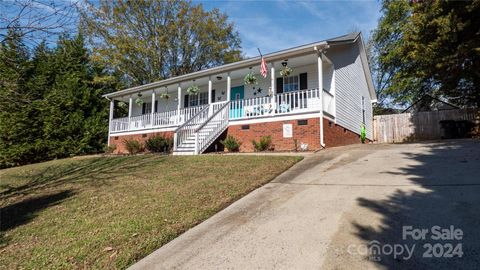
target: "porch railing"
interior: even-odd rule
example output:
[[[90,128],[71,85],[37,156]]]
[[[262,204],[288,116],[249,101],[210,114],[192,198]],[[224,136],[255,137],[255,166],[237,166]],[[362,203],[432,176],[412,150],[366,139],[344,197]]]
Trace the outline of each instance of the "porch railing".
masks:
[[[203,153],[207,149],[211,142],[215,140],[227,127],[229,122],[229,102],[223,102],[219,104],[214,104],[213,113],[208,119],[195,130],[195,154]]]
[[[118,118],[112,119],[111,132],[117,132],[159,127],[177,126],[183,123],[208,106],[209,105],[201,105],[199,106],[184,108],[180,109],[180,114],[178,114],[178,110],[174,110],[163,112],[158,112],[153,114],[153,122],[152,119],[152,114],[146,114],[138,116],[134,116],[129,119],[128,117]]]
[[[320,107],[320,93],[319,88],[299,91],[277,94],[273,100],[271,97],[260,97],[231,101],[229,105],[228,115],[230,120],[244,119],[277,115],[319,111]],[[111,132],[118,132],[150,128],[180,126],[210,105],[202,105],[188,108],[182,108],[179,115],[177,110],[154,113],[152,118],[152,114],[147,114],[133,117],[118,118],[112,120]],[[335,118],[335,99],[334,95],[324,89],[322,92],[323,98],[323,108],[324,112]],[[209,115],[219,110],[226,102],[218,102],[212,104],[208,112]]]
[[[209,115],[209,106],[204,108],[199,112],[191,118],[178,127],[174,132],[174,150],[177,150],[179,146],[187,140],[193,137],[197,128],[208,119]]]
[[[317,111],[320,109],[320,93],[319,89],[311,89],[305,90],[276,94],[274,100],[270,97],[259,97],[250,99],[236,100],[231,102],[230,109],[230,119],[242,119],[260,117],[264,116]],[[324,111],[334,116],[334,95],[323,89]]]
[[[324,89],[323,92],[323,110],[331,116],[335,117],[335,99],[333,94],[329,92]]]

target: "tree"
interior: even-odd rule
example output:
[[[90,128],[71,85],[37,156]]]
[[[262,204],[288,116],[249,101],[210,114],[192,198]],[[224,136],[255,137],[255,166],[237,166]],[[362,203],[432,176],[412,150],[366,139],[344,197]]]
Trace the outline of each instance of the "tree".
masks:
[[[225,14],[216,9],[205,11],[201,5],[196,5],[186,1],[163,1],[159,0],[137,1],[122,0],[113,2],[102,0],[98,5],[88,4],[87,8],[81,9],[81,24],[93,49],[93,59],[109,66],[111,70],[122,75],[123,80],[127,86],[141,85],[170,77],[184,74],[227,63],[237,61],[241,58],[239,36]]]
[[[31,58],[27,48],[23,45],[22,36],[19,29],[11,29],[9,36],[2,44],[0,48],[0,158],[0,168],[37,162],[45,160],[101,151],[105,145],[107,136],[108,116],[106,100],[101,95],[113,91],[118,88],[116,79],[104,73],[105,68],[92,63],[88,52],[84,45],[84,40],[81,34],[72,39],[67,36],[61,36],[55,49],[49,49],[44,42],[34,49]]]
[[[381,71],[388,75],[385,92],[393,97],[397,102],[408,103],[427,93],[436,96],[441,96],[459,105],[480,105],[480,39],[478,35],[480,20],[480,1],[415,1],[409,2],[402,0],[384,0],[382,7],[383,14],[373,36],[374,41],[378,49],[378,66]]]
[[[56,38],[58,34],[71,28],[76,19],[76,9],[77,1],[26,0],[11,0],[7,1],[0,1],[0,41],[5,40],[8,36],[9,29],[16,28],[22,35],[23,41],[31,46],[47,39]]]

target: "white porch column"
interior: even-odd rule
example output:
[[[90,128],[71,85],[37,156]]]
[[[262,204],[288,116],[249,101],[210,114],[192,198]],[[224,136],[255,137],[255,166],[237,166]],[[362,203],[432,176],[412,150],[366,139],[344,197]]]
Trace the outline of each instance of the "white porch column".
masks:
[[[278,104],[276,104],[276,87],[275,68],[275,64],[273,61],[271,64],[271,90],[272,96],[271,98],[272,114],[275,114]]]
[[[132,129],[131,128],[131,121],[133,100],[132,96],[130,96],[129,99],[129,104],[128,119],[128,130]]]
[[[178,102],[177,107],[177,124],[181,123],[180,122],[180,118],[181,118],[180,114],[181,110],[182,96],[181,92],[182,88],[181,89],[181,85],[180,83],[178,84],[177,93],[178,97],[177,98]]]
[[[152,92],[151,114],[151,118],[150,121],[152,128],[154,125],[154,118],[155,108],[156,94],[154,89]]]
[[[110,105],[109,118],[109,123],[108,138],[107,145],[110,146],[110,136],[112,128],[112,124],[114,109],[114,100],[113,97],[110,101]]]
[[[212,83],[211,76],[209,76],[208,87],[208,98],[209,110],[209,114],[210,116],[213,112],[213,109],[211,104],[212,102],[211,103],[212,95]]]
[[[231,99],[231,79],[230,72],[228,72],[227,77],[227,99],[225,100],[230,101]]]
[[[324,140],[324,136],[323,119],[324,115],[323,110],[323,58],[322,60],[323,53],[322,51],[318,51],[317,66],[318,64],[318,86],[319,90],[320,114],[320,124],[319,122],[320,128],[320,145],[325,148]]]

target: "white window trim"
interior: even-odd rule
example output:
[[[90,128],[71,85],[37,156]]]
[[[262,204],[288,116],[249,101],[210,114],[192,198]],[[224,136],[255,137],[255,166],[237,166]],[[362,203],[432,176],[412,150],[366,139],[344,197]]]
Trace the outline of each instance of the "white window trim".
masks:
[[[285,88],[286,82],[285,84],[285,79],[295,77],[297,78],[297,88],[298,88],[297,90],[289,91],[287,92],[295,92],[300,90],[300,78],[298,73],[297,75],[293,75],[285,77],[283,77],[283,93],[287,93],[286,89]]]

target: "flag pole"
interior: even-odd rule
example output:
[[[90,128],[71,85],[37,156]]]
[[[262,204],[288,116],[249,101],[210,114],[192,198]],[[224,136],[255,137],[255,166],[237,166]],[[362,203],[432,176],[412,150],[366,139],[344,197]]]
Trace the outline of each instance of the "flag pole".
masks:
[[[263,56],[259,48],[256,49],[258,50],[261,57],[263,57]]]

